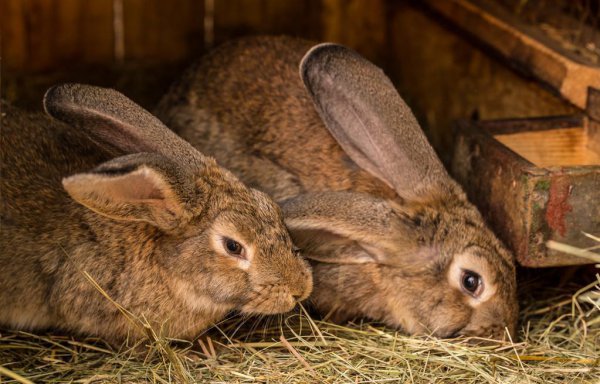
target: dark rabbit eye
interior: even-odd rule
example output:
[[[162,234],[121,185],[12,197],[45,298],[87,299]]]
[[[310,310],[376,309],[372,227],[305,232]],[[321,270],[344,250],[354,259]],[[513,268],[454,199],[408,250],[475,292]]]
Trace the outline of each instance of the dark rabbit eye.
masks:
[[[234,256],[240,257],[244,257],[244,248],[241,244],[234,240],[229,238],[224,238],[223,241],[224,246],[228,253]]]
[[[476,297],[480,295],[483,285],[481,276],[473,271],[466,270],[462,272],[461,282],[462,286],[465,291],[472,295]]]
[[[301,249],[297,247],[294,246],[292,250],[292,251],[295,256],[300,257],[301,251]]]

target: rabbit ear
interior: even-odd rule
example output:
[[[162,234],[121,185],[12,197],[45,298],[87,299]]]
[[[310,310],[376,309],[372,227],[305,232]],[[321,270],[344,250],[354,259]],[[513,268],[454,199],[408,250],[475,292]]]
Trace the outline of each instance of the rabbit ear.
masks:
[[[367,247],[363,247],[360,242],[353,241],[347,237],[336,235],[323,226],[323,228],[307,230],[299,227],[288,226],[294,242],[300,249],[303,256],[309,259],[331,264],[353,264],[376,263],[382,263],[381,258],[376,249],[371,249]]]
[[[205,160],[204,156],[185,141],[172,132],[151,114],[117,91],[110,89],[78,84],[65,84],[50,88],[45,94],[43,104],[47,113],[57,119],[81,129],[95,141],[100,144],[115,148],[123,153],[152,152],[161,154],[181,164],[198,163],[202,164]]]
[[[300,247],[306,257],[324,262],[345,264],[352,263],[365,263],[369,262],[386,263],[386,249],[395,249],[392,242],[397,229],[397,217],[392,208],[386,201],[364,194],[348,192],[324,192],[299,195],[282,203],[285,220],[296,245]]]
[[[199,212],[203,204],[202,195],[195,184],[195,178],[184,171],[174,163],[160,155],[147,153],[141,153],[117,158],[103,164],[90,172],[78,174],[63,179],[63,186],[74,200],[96,212],[114,219],[130,221],[144,221],[165,231],[173,230],[187,224],[192,217]]]
[[[325,43],[313,47],[304,57],[300,65],[300,73],[305,85],[315,104],[317,110],[330,132],[348,155],[359,166],[385,182],[397,192],[400,197],[410,200],[418,200],[433,194],[444,192],[453,184],[439,159],[430,145],[412,113],[383,71],[350,49],[339,45]]]

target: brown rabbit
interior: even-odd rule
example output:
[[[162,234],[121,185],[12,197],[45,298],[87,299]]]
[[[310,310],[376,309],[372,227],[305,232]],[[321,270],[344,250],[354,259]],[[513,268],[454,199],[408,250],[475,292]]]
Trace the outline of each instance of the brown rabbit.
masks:
[[[284,223],[280,209],[266,194],[248,188],[231,174],[174,134],[150,114],[116,91],[83,85],[62,85],[48,90],[44,100],[45,111],[62,123],[41,114],[26,114],[6,104],[2,104],[1,177],[0,296],[0,325],[17,329],[59,328],[69,331],[100,336],[113,343],[143,335],[89,280],[95,281],[108,296],[131,314],[145,320],[166,337],[192,338],[235,308],[245,313],[272,314],[290,310],[311,292],[311,274],[307,263],[297,255]]]
[[[515,269],[512,256],[485,225],[479,212],[467,200],[463,191],[449,176],[427,140],[410,110],[382,71],[350,49],[334,44],[313,45],[309,42],[285,37],[252,37],[224,44],[193,66],[162,100],[157,109],[158,116],[196,147],[213,155],[245,182],[268,193],[283,204],[286,221],[295,242],[312,262],[315,285],[311,300],[320,311],[340,320],[364,315],[412,333],[428,332],[444,337],[460,335],[502,338],[506,329],[514,333],[517,315]]]

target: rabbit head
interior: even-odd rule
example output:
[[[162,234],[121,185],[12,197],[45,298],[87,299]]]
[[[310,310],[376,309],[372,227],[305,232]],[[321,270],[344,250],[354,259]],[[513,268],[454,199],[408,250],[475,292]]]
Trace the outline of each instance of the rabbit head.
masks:
[[[515,269],[512,256],[488,228],[476,208],[468,202],[464,192],[449,176],[419,126],[415,118],[390,81],[381,70],[351,50],[335,44],[321,44],[312,48],[304,57],[300,65],[300,75],[317,111],[331,134],[354,163],[392,188],[397,197],[385,198],[349,191],[335,191],[300,194],[283,202],[284,214],[295,243],[300,247],[304,256],[312,260],[315,287],[311,300],[319,310],[340,320],[357,316],[366,316],[413,333],[429,333],[444,337],[461,335],[502,338],[506,330],[514,333],[517,317]]]
[[[248,188],[212,159],[203,155],[132,101],[114,90],[75,84],[66,84],[49,89],[43,101],[47,114],[68,125],[61,125],[45,139],[56,141],[33,150],[32,143],[23,143],[17,128],[7,131],[3,151],[14,152],[3,157],[3,170],[7,204],[3,205],[2,217],[15,218],[24,213],[41,212],[36,208],[22,208],[38,204],[56,212],[62,219],[52,218],[39,242],[18,243],[18,239],[26,239],[44,217],[31,218],[32,226],[19,225],[21,219],[7,222],[7,236],[2,236],[3,259],[39,265],[52,277],[32,276],[19,278],[18,264],[11,278],[7,269],[4,281],[15,280],[10,286],[1,285],[0,303],[9,310],[0,316],[0,323],[17,327],[54,326],[100,335],[112,340],[126,337],[126,328],[106,314],[117,311],[84,280],[80,271],[86,271],[113,299],[132,313],[146,317],[154,323],[170,322],[169,336],[189,338],[234,309],[247,313],[273,314],[288,311],[311,293],[312,281],[309,266],[297,253],[286,228],[280,208],[264,193]],[[113,158],[88,171],[97,156],[87,143],[89,139]],[[41,171],[28,163],[60,170],[44,179],[27,175]],[[43,302],[34,313],[35,292],[48,292],[55,300]],[[33,293],[29,299],[17,302],[18,295],[10,296],[14,286]],[[16,184],[28,184],[28,190],[40,192],[26,200]],[[67,139],[80,131],[86,139],[79,142]],[[25,286],[35,282],[53,284],[47,287]],[[59,190],[62,177],[62,185],[72,200]],[[70,148],[61,146],[69,142],[74,145]],[[66,253],[69,262],[62,261]],[[27,154],[37,158],[27,159]]]
[[[311,281],[306,264],[297,254],[285,227],[280,209],[266,194],[246,187],[229,172],[179,138],[155,118],[122,95],[112,90],[79,85],[65,85],[49,89],[44,100],[45,110],[53,117],[83,129],[98,143],[134,155],[127,155],[105,163],[91,172],[68,177],[63,180],[64,187],[74,200],[98,213],[114,219],[147,222],[169,236],[159,243],[164,265],[178,279],[177,290],[192,307],[208,296],[216,302],[234,305],[244,312],[269,314],[290,311],[299,300],[307,297],[311,289]]]

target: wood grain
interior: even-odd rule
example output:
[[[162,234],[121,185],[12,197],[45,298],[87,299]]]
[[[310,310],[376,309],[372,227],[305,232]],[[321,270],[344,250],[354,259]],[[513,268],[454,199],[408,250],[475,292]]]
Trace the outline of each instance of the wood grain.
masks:
[[[600,146],[600,143],[592,142],[586,134],[583,128],[577,127],[573,128],[569,128],[530,132],[526,132],[498,135],[494,136],[497,140],[535,165],[539,167],[566,166],[600,165],[600,154],[592,150],[592,146]]]
[[[320,17],[322,6],[320,0],[216,0],[214,14],[215,40],[217,44],[231,38],[251,34],[286,34],[298,37],[317,39],[321,36],[321,22]]]
[[[188,57],[197,56],[203,51],[203,24],[204,0],[125,0],[123,4],[124,29],[125,37],[125,59],[143,59],[169,61],[177,61]]]
[[[0,0],[1,43],[3,68],[10,71],[36,72],[61,69],[79,65],[96,64],[111,65],[115,63],[115,44],[113,20],[113,0]],[[198,55],[203,51],[203,0],[123,0],[124,60],[157,60],[171,62]]]
[[[387,31],[389,23],[385,0],[372,0],[368,1],[358,0],[323,0],[323,10],[321,16],[323,29],[322,40],[335,42],[346,45],[354,49],[378,65],[382,65],[385,61],[389,48],[387,44]]]
[[[80,62],[87,63],[109,62],[113,57],[112,14],[112,0],[81,1],[77,0],[1,0],[0,5],[3,65],[10,70],[45,70],[57,67],[66,63]]]
[[[509,15],[500,15],[498,11],[492,12],[483,8],[471,0],[449,0],[445,1],[425,0],[426,4],[454,24],[510,62],[515,66],[531,74],[554,89],[570,102],[580,108],[585,109],[587,101],[587,92],[589,87],[600,88],[600,67],[587,61],[583,57],[575,56],[571,53],[563,50],[555,43],[533,37],[534,30],[526,30],[515,20]]]

